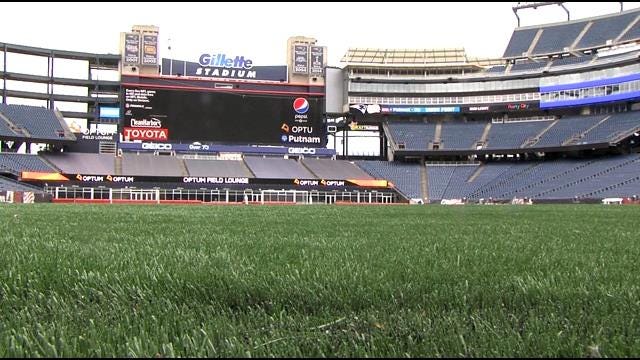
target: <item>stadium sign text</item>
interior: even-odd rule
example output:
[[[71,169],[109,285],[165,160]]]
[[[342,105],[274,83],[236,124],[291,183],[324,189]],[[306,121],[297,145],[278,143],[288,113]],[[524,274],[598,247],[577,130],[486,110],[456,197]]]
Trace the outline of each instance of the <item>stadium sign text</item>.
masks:
[[[300,148],[294,147],[289,147],[288,149],[288,153],[291,154],[305,154],[312,155],[316,154],[316,149],[314,148],[310,148],[304,147]]]
[[[244,56],[235,56],[235,58],[227,58],[225,54],[205,54],[207,53],[201,55],[199,59],[199,63],[201,66],[220,67],[238,69],[251,69],[253,66],[253,61],[249,59],[245,59]]]
[[[250,179],[242,177],[183,177],[183,183],[196,183],[219,184],[248,184]]]
[[[305,136],[283,135],[282,138],[283,142],[298,143],[320,144],[321,142],[321,138],[319,137],[309,136]]]
[[[142,149],[149,150],[172,150],[172,144],[168,143],[142,143]]]
[[[142,119],[138,120],[139,119],[132,118],[131,121],[131,126],[134,127],[155,128],[161,128],[162,126],[161,120],[155,118],[151,118],[150,120],[146,119]]]
[[[149,140],[166,141],[168,138],[168,129],[164,128],[157,129],[143,128],[135,128],[125,127],[123,130],[123,135],[125,139],[134,140]]]
[[[253,68],[253,61],[242,56],[229,57],[225,54],[211,54],[203,53],[199,58],[198,64],[201,66],[196,69],[195,75],[200,76],[220,77],[243,78],[256,78],[257,74],[256,71],[246,71]]]

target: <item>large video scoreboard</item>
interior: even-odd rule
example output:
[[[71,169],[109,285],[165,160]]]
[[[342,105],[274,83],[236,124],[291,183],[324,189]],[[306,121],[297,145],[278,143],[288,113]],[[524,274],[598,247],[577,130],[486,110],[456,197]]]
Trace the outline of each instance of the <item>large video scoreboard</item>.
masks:
[[[317,147],[324,147],[326,143],[326,130],[323,124],[323,105],[321,97],[286,95],[243,93],[228,91],[199,91],[127,86],[123,88],[123,122],[120,130],[123,141],[141,140],[145,141],[179,143],[204,142],[220,143]]]

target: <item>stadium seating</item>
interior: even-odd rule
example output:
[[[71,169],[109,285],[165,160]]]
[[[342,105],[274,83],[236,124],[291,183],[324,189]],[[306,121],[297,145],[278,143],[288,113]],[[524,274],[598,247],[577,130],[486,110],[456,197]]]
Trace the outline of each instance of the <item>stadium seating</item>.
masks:
[[[530,28],[528,29],[517,29],[513,32],[512,36],[503,56],[505,58],[518,57],[522,56],[522,54],[527,52],[530,46],[538,31],[538,28]]]
[[[621,14],[616,16],[599,19],[594,20],[589,28],[575,47],[577,49],[586,49],[604,45],[608,40],[612,41],[616,39],[627,26],[638,16],[638,12],[631,12],[633,13]]]
[[[524,62],[519,62],[515,64],[511,67],[510,72],[529,71],[538,71],[545,68],[548,64],[548,62],[546,61],[526,61]]]
[[[552,200],[612,196],[631,196],[640,194],[640,154],[614,156],[595,159],[569,160],[489,163],[476,170],[463,166],[428,166],[430,201],[437,201],[441,199],[466,198],[473,200],[492,198],[498,200],[508,200],[514,197],[522,198],[526,197],[539,200]],[[467,181],[474,171],[478,171],[472,182]]]
[[[44,191],[40,188],[19,182],[2,176],[0,176],[0,191],[14,191],[37,192],[41,192]]]
[[[8,136],[12,137],[19,136],[19,135],[12,131],[8,125],[4,120],[0,118],[0,136]]]
[[[569,57],[565,57],[557,59],[552,60],[552,64],[551,66],[552,68],[570,65],[574,65],[586,63],[593,60],[595,58],[592,56],[579,56],[581,57],[573,56],[567,56]]]
[[[434,140],[436,124],[431,123],[413,122],[403,123],[389,122],[388,127],[396,144],[405,144],[405,149],[410,150],[428,150],[428,145]]]
[[[581,144],[592,143],[600,143],[613,141],[617,138],[640,128],[640,112],[627,112],[625,113],[621,113],[613,114],[606,120],[584,134],[585,135],[576,141]]]
[[[53,110],[47,109],[42,107],[38,107],[21,105],[14,105],[0,104],[0,112],[4,115],[17,126],[24,128],[32,138],[40,139],[59,140],[64,138],[65,132],[60,121]]]
[[[478,169],[478,165],[459,165],[457,166],[453,166],[454,170],[443,193],[442,198],[447,199],[453,198],[457,198],[461,194],[466,193],[469,187],[468,181],[471,177]]]
[[[556,24],[550,24],[528,27],[524,29],[516,28],[513,33],[503,56],[505,58],[511,58],[524,57],[523,53],[529,56],[537,56],[549,54],[566,53],[567,49],[576,50],[586,50],[619,44],[640,38],[640,27],[637,22],[628,31],[624,32],[635,20],[640,13],[638,9],[628,11],[595,18],[586,19]],[[528,54],[528,50],[534,44],[533,50]],[[536,41],[536,36],[540,30],[541,32]]]
[[[371,179],[370,175],[349,161],[340,160],[322,159],[306,158],[301,160],[302,164],[319,178],[324,179],[346,180],[349,179]]]
[[[487,72],[488,73],[494,73],[498,74],[499,73],[503,73],[505,72],[506,66],[502,65],[497,65],[499,66],[494,66],[488,69]]]
[[[207,176],[230,177],[246,177],[250,178],[253,177],[249,169],[243,161],[235,160],[213,160],[191,159],[184,159],[186,167],[190,176]]]
[[[464,150],[475,149],[476,144],[481,138],[484,130],[487,124],[484,122],[470,122],[466,123],[456,122],[446,122],[442,124],[440,139],[440,149],[447,149],[445,150],[456,149]]]
[[[115,174],[115,159],[114,155],[106,154],[80,153],[70,153],[51,154],[47,154],[41,155],[46,159],[57,167],[62,173],[73,174],[100,175],[111,175]]]
[[[535,55],[555,53],[563,52],[565,48],[569,48],[586,25],[586,21],[582,21],[575,23],[570,23],[554,26],[544,27],[541,35],[532,52]]]
[[[246,156],[244,160],[247,165],[254,175],[258,178],[295,179],[293,178],[310,179],[316,179],[317,177],[296,160],[290,159],[262,157]]]
[[[605,115],[596,115],[592,116],[572,116],[564,118],[560,120],[540,137],[539,141],[530,147],[555,147],[562,146],[565,141],[586,131],[590,128],[594,126],[600,121],[605,118]]]
[[[408,163],[381,161],[362,160],[356,162],[358,166],[377,179],[384,179],[392,182],[397,189],[408,198],[422,198],[420,176],[420,165],[415,163]]]
[[[122,170],[121,175],[132,176],[172,176],[176,177],[188,175],[181,159],[173,156],[156,156],[149,154],[133,154],[125,153],[122,157]]]
[[[0,153],[0,172],[10,173],[18,175],[23,171],[55,172],[57,171],[36,155],[9,153]]]
[[[486,149],[516,149],[521,147],[527,139],[535,137],[545,128],[552,123],[549,121],[537,121],[533,122],[525,122],[499,123],[493,124],[487,136],[487,141]]]
[[[624,42],[639,39],[640,37],[640,21],[638,21],[620,38],[620,42]]]

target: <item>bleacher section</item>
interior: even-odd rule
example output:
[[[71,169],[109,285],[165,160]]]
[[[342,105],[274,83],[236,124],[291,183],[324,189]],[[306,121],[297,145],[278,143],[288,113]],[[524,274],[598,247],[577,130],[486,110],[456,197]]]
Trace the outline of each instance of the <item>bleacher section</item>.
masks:
[[[234,177],[246,177],[251,178],[253,176],[243,161],[235,160],[212,160],[190,159],[184,159],[186,167],[190,176],[211,176]]]
[[[580,144],[589,143],[594,143],[611,142],[630,132],[637,131],[640,127],[640,112],[632,112],[612,114],[608,119],[589,131],[581,138],[575,141]]]
[[[577,23],[570,23],[554,26],[544,27],[541,35],[532,52],[536,55],[558,53],[563,52],[565,48],[569,48],[586,25],[585,20]]]
[[[575,65],[579,64],[586,63],[593,60],[595,58],[592,56],[583,56],[579,57],[575,56],[569,56],[571,57],[566,57],[558,59],[553,59],[551,67],[557,67],[569,65]]]
[[[638,39],[640,38],[640,21],[637,21],[619,40],[619,42],[624,42],[633,40]]]
[[[0,136],[5,136],[12,137],[19,136],[19,134],[17,134],[11,130],[8,124],[0,117]]]
[[[524,62],[519,62],[515,64],[511,67],[510,72],[529,71],[536,70],[540,70],[544,68],[548,65],[548,62],[544,61],[528,61]]]
[[[595,125],[605,117],[605,115],[595,115],[593,116],[573,116],[564,118],[559,121],[539,138],[541,139],[531,147],[555,147],[562,146],[564,142],[571,138],[584,132]]]
[[[188,175],[180,163],[183,160],[173,156],[156,156],[149,154],[133,154],[125,153],[122,157],[122,173],[119,175],[132,176],[171,176],[176,177]]]
[[[442,197],[446,199],[452,197],[465,191],[468,187],[468,180],[470,179],[474,172],[478,170],[478,165],[460,165],[458,166],[453,166],[454,170],[447,185],[444,190]]]
[[[488,133],[485,146],[482,150],[500,150],[526,148],[539,148],[617,142],[631,135],[635,131],[640,131],[640,111],[602,115],[584,116],[568,116],[555,122],[551,120],[537,121],[526,121],[502,123],[493,123]],[[474,150],[477,143],[481,139],[486,123],[482,122],[472,122],[466,123],[449,121],[442,123],[440,138],[440,145],[438,150]],[[426,144],[433,141],[433,130],[436,124],[414,123],[400,123],[388,124],[395,144],[406,144],[405,150],[434,150],[423,147],[418,148],[418,144]],[[598,123],[608,117],[605,121],[598,125]]]
[[[349,161],[340,160],[322,159],[306,158],[301,160],[302,164],[319,178],[324,179],[346,180],[351,179],[371,179],[372,177],[361,169]]]
[[[70,138],[65,138],[65,133],[71,133],[63,127],[63,122],[57,117],[55,111],[41,107],[28,106],[22,105],[14,105],[0,104],[0,112],[18,127],[25,129],[30,137],[36,139],[56,140],[73,139],[72,134]]]
[[[453,149],[465,149],[463,150],[475,149],[476,142],[480,139],[487,124],[483,122],[471,122],[467,123],[453,122],[444,122],[442,126],[440,144],[440,149],[444,149],[448,150]]]
[[[46,154],[42,156],[57,167],[62,173],[73,174],[96,175],[111,175],[115,174],[115,159],[114,155],[108,154],[74,153],[61,153],[59,154]]]
[[[51,167],[38,156],[34,155],[10,153],[0,153],[0,173],[10,173],[15,175],[19,175],[23,171],[52,172],[56,172],[57,170]]]
[[[429,180],[429,194],[430,200],[439,200],[443,198],[444,194],[453,174],[455,171],[455,166],[427,166],[427,173]]]
[[[43,190],[37,187],[18,182],[14,180],[1,176],[0,177],[0,191],[14,191],[37,192],[42,192]]]
[[[506,66],[502,65],[497,65],[499,66],[494,66],[488,69],[487,72],[488,73],[504,73]]]
[[[622,14],[617,16],[594,20],[589,28],[575,47],[577,49],[587,49],[600,46],[604,44],[609,40],[613,42],[630,23],[636,18],[638,14],[636,11],[632,13]]]
[[[356,162],[358,166],[368,173],[373,177],[377,179],[384,179],[392,182],[397,189],[408,198],[422,198],[421,192],[420,175],[420,164],[380,161],[370,161],[364,160]]]
[[[315,175],[313,174],[297,161],[292,159],[274,158],[269,158],[246,156],[244,160],[250,170],[254,173],[256,178],[294,179],[296,178],[303,179],[316,179]]]
[[[428,145],[434,140],[436,125],[432,123],[412,122],[407,123],[393,122],[389,122],[388,127],[397,145],[404,144],[406,150],[428,150]]]
[[[530,46],[538,31],[538,28],[531,28],[527,29],[515,29],[512,35],[509,43],[507,47],[503,56],[505,58],[519,57],[523,55],[522,54],[527,52]]]
[[[444,166],[432,165],[428,166],[430,200],[435,203],[442,199],[461,199],[466,197],[471,200],[486,199],[509,200],[515,197],[550,200],[613,196],[628,197],[640,194],[640,154],[616,156],[597,159],[577,160],[561,160],[541,162],[493,163],[482,165],[480,172],[471,182],[467,181],[475,171],[471,166]]]
[[[628,31],[622,34],[636,19],[640,13],[640,9],[633,9],[619,13],[599,17],[577,20],[560,24],[549,24],[515,29],[503,56],[505,58],[515,58],[527,56],[538,56],[548,54],[554,54],[577,50],[585,50],[620,44],[638,39],[640,35],[640,27],[637,22]],[[536,34],[541,31],[540,35],[536,39]],[[533,49],[530,54],[528,51],[534,45]]]
[[[521,147],[528,138],[534,137],[542,131],[545,127],[549,126],[550,121],[537,121],[533,122],[498,123],[492,125],[487,137],[487,142],[486,149],[516,149]]]

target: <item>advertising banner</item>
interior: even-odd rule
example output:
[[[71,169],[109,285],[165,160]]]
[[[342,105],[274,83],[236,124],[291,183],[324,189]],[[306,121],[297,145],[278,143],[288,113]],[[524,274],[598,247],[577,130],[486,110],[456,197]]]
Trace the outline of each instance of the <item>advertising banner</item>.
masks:
[[[311,46],[311,60],[310,73],[316,75],[321,76],[323,75],[324,53],[324,47],[320,46]]]
[[[140,64],[140,35],[133,33],[127,33],[125,35],[124,54],[124,58],[123,62],[126,64]]]
[[[309,48],[307,45],[300,45],[296,44],[298,45],[294,45],[293,54],[293,73],[300,74],[308,74],[309,71],[308,66],[308,62],[309,58],[308,54]]]
[[[142,65],[158,65],[158,39],[157,35],[149,35],[145,34],[143,37]]]

